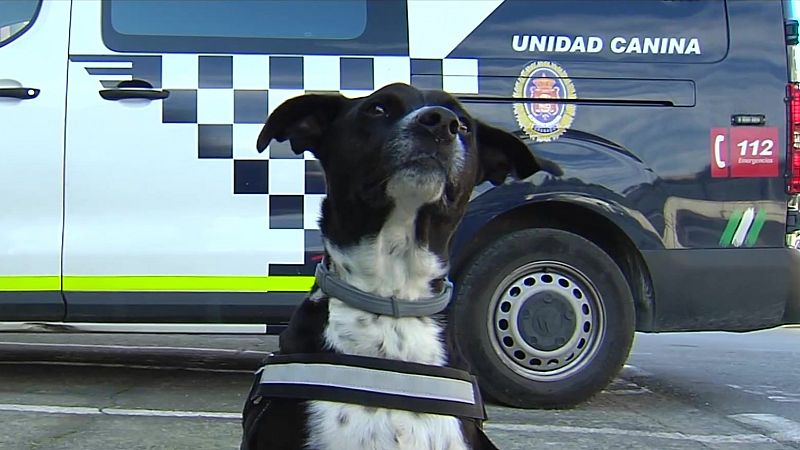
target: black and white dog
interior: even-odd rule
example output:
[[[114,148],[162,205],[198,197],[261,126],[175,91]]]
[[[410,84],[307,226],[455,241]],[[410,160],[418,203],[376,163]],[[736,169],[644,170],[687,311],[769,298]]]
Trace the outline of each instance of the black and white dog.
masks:
[[[525,145],[514,136],[473,119],[454,97],[442,91],[422,91],[405,84],[392,84],[362,98],[349,99],[340,95],[306,95],[287,100],[270,115],[258,138],[257,148],[262,152],[272,140],[289,141],[295,154],[309,149],[319,160],[326,176],[327,196],[323,203],[320,227],[330,272],[344,282],[373,295],[411,300],[432,296],[441,289],[448,272],[448,254],[451,237],[464,212],[473,187],[481,182],[502,183],[508,176],[527,177],[541,168]],[[485,449],[476,421],[447,416],[324,401],[272,398],[244,438],[242,448],[253,449],[466,449]],[[296,310],[287,329],[280,336],[280,354],[334,352],[466,369],[466,365],[447,339],[443,324],[435,317],[395,317],[362,311],[326,295],[316,285],[307,299]]]

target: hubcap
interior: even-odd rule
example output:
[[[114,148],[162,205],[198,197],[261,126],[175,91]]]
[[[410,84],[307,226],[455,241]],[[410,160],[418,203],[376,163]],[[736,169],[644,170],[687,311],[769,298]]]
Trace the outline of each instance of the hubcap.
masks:
[[[526,264],[508,275],[499,285],[493,296],[490,306],[492,312],[489,316],[489,330],[493,337],[492,343],[495,351],[506,366],[526,378],[541,381],[555,381],[566,377],[585,366],[593,358],[602,339],[605,323],[601,297],[589,279],[575,267],[559,262],[548,261]]]
[[[517,317],[517,326],[524,341],[531,347],[550,352],[562,347],[572,336],[575,326],[575,314],[568,299],[561,295],[547,291],[543,291],[534,294],[524,301]]]

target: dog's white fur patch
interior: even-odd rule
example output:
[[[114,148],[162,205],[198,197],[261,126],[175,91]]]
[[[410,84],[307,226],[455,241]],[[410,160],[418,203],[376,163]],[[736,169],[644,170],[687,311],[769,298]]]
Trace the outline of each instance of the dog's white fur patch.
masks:
[[[346,249],[325,243],[333,265],[332,270],[345,281],[362,290],[385,296],[393,295],[411,300],[432,295],[429,280],[443,277],[447,270],[436,255],[418,246],[414,238],[414,220],[418,209],[422,204],[434,201],[442,195],[442,187],[417,186],[413,188],[406,180],[398,179],[387,188],[387,193],[395,199],[396,205],[379,234]],[[367,407],[330,402],[312,401],[309,405],[309,448],[324,450],[343,449],[408,450],[458,450],[467,448],[459,422],[455,417]],[[326,345],[341,353],[401,360],[437,365],[446,364],[446,355],[442,338],[442,326],[433,318],[397,318],[377,315],[352,308],[332,297],[329,302],[329,319],[324,335]]]

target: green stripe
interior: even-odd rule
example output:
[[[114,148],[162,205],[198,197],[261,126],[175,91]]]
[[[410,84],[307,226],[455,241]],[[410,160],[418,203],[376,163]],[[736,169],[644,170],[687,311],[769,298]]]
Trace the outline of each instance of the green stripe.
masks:
[[[315,277],[307,276],[64,276],[64,291],[218,291],[241,292],[266,292],[270,291],[299,292],[308,291],[313,283]]]
[[[61,280],[59,276],[0,276],[0,291],[61,291]]]
[[[734,210],[731,215],[727,224],[727,225],[722,234],[719,243],[719,245],[723,247],[727,247],[731,245],[731,241],[740,222],[744,213],[744,210]]]
[[[266,292],[270,291],[293,292],[304,292],[310,289],[314,281],[313,276],[65,276],[63,280],[65,291],[217,291],[240,292]],[[58,291],[62,289],[60,276],[0,276],[0,291]]]
[[[755,244],[759,236],[759,234],[764,224],[766,215],[766,210],[762,208],[763,209],[759,209],[757,214],[752,225],[746,240],[746,246],[751,247]]]

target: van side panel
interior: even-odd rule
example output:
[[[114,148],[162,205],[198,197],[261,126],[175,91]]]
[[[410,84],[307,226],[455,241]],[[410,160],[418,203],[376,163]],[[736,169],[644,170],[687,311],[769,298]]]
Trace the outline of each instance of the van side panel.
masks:
[[[785,251],[786,203],[783,175],[785,166],[787,66],[781,2],[743,1],[699,2],[535,2],[537,14],[531,12],[532,2],[506,1],[450,55],[467,57],[485,53],[480,62],[480,102],[472,108],[481,117],[501,127],[518,131],[538,156],[553,162],[564,175],[535,174],[524,198],[531,202],[569,192],[632,212],[646,224],[623,229],[640,250],[649,270],[655,294],[654,330],[715,329],[749,329],[780,324],[790,292]],[[531,123],[545,122],[543,99],[522,108],[512,98],[558,96],[565,111],[557,134],[549,127],[531,127]],[[467,215],[462,230],[479,230],[486,217],[481,213]],[[765,117],[764,123],[754,126],[734,125],[734,116]],[[614,223],[627,223],[611,210],[605,215]],[[697,40],[698,49],[669,47]],[[535,76],[549,76],[558,81],[536,84]],[[480,196],[471,206],[486,210]]]
[[[154,319],[159,306],[185,307],[193,296],[208,308],[192,316],[197,320],[261,321],[225,287],[240,278],[257,279],[249,290],[257,304],[285,311],[275,295],[296,296],[310,286],[314,259],[320,250],[317,218],[325,181],[313,157],[297,157],[279,144],[258,155],[252,146],[263,119],[283,100],[309,92],[338,92],[357,97],[396,80],[458,94],[478,118],[516,133],[555,171],[539,173],[521,183],[492,190],[480,185],[454,249],[503,211],[553,199],[593,208],[622,230],[643,256],[655,290],[654,322],[658,329],[760,326],[779,322],[787,292],[772,291],[763,277],[778,267],[754,257],[784,246],[786,196],[783,185],[786,139],[784,92],[787,74],[781,2],[744,1],[507,1],[465,2],[455,11],[434,2],[360,2],[367,20],[360,35],[355,28],[328,30],[341,39],[310,35],[298,39],[215,25],[224,36],[191,37],[135,23],[112,25],[115,1],[73,3],[66,161],[64,287],[75,318],[109,320]],[[163,102],[109,102],[97,93],[131,77],[172,92]],[[696,273],[712,261],[711,254],[752,262],[709,268],[705,276]],[[722,305],[753,318],[752,324],[714,316]],[[703,283],[688,295],[675,279]],[[725,289],[710,289],[709,277],[726,284]],[[732,120],[761,120],[763,124],[742,126]],[[442,14],[451,14],[454,19],[441,23]],[[742,294],[731,304],[730,292]]]

